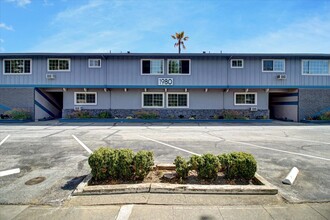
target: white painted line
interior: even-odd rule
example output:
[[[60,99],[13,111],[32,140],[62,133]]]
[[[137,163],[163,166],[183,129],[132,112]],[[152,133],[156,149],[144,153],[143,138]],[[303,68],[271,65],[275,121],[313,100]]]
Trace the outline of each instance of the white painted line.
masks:
[[[12,175],[13,174],[20,173],[20,168],[17,168],[13,169],[4,171],[0,171],[0,177],[5,176]]]
[[[164,145],[178,150],[189,153],[190,154],[191,154],[199,156],[201,155],[196,153],[180,148],[166,143],[159,141],[158,141],[154,139],[149,138],[141,135],[137,135],[148,140]]]
[[[330,143],[327,142],[317,141],[305,139],[296,138],[292,137],[274,136],[276,135],[266,135],[269,136],[273,137],[286,138],[296,140],[304,141],[306,142],[317,143],[330,145]]]
[[[91,150],[81,141],[74,135],[71,136],[85,149],[88,153],[92,154],[94,152]]]
[[[321,157],[315,156],[299,153],[283,150],[271,148],[261,146],[253,144],[242,142],[238,141],[226,140],[227,142],[231,142],[233,143],[246,145],[258,148],[265,149],[269,150],[274,151],[295,155],[307,157],[317,159],[328,161],[330,161],[330,159]]]
[[[9,135],[8,135],[0,142],[0,146],[11,136]]]
[[[120,210],[116,219],[117,220],[128,220],[132,212],[134,205],[123,205],[120,209]]]

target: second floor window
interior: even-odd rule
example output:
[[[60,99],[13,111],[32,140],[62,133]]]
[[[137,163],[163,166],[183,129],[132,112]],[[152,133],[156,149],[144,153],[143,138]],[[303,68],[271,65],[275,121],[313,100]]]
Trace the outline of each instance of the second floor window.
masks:
[[[174,74],[189,75],[190,73],[190,60],[183,60],[175,59],[177,60],[172,59],[174,60],[168,60],[168,74]]]
[[[243,59],[232,59],[231,62],[231,68],[243,68]]]
[[[48,59],[48,71],[70,71],[70,59]]]
[[[302,63],[302,73],[305,75],[329,75],[329,60],[303,60]]]
[[[31,74],[31,66],[32,62],[31,59],[4,59],[3,64],[4,62],[4,74]]]
[[[164,72],[164,60],[160,59],[153,59],[151,60],[143,60],[141,61],[142,65],[141,71],[142,74],[151,75],[162,75]]]
[[[91,68],[101,68],[101,59],[89,59],[88,62],[88,67]]]
[[[263,59],[262,62],[262,71],[265,72],[285,72],[285,60],[283,59]]]

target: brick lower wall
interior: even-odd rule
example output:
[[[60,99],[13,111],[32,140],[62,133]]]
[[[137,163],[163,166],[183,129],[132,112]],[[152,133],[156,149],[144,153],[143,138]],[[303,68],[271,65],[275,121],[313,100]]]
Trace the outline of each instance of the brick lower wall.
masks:
[[[34,116],[34,89],[32,88],[1,88],[0,91],[0,105],[2,105],[13,109],[14,108],[24,109],[30,112],[31,112],[33,118]],[[5,112],[6,110],[0,108],[0,112],[1,114]]]
[[[86,111],[90,113],[90,115],[95,116],[102,112],[106,112],[111,113],[112,117],[125,118],[128,116],[134,117],[137,113],[142,112],[155,112],[163,119],[174,119],[183,118],[187,119],[191,117],[198,119],[212,119],[216,116],[223,116],[224,111],[246,117],[251,119],[264,118],[269,118],[269,110],[260,110],[256,111],[244,110],[218,110],[220,109],[208,110],[180,109],[85,109],[82,111]],[[75,111],[72,109],[63,109],[63,117],[66,118]]]
[[[309,116],[312,116],[325,109],[330,108],[330,89],[299,89],[299,120],[301,120]]]

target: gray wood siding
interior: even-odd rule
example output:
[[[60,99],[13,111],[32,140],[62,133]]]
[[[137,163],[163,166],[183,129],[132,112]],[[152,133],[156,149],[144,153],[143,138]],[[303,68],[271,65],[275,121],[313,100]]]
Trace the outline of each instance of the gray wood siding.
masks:
[[[262,61],[263,57],[259,56],[237,57],[231,57],[236,58],[244,59],[244,68],[240,69],[236,68],[231,68],[229,57],[213,56],[207,56],[179,57],[184,59],[191,59],[191,75],[171,75],[167,74],[167,63],[168,59],[177,57],[162,57],[149,55],[141,56],[112,56],[102,60],[102,68],[88,68],[88,57],[76,56],[71,57],[71,70],[68,72],[47,72],[47,57],[36,56],[26,57],[32,59],[32,74],[28,75],[3,75],[3,57],[0,60],[0,85],[24,85],[31,86],[35,85],[39,87],[56,86],[62,87],[66,85],[70,86],[83,87],[94,86],[98,87],[125,86],[141,86],[152,86],[157,87],[158,82],[158,78],[174,78],[174,86],[199,86],[207,88],[207,86],[230,87],[238,87],[240,88],[257,86],[260,87],[279,87],[330,86],[330,75],[324,76],[306,76],[302,74],[302,58],[298,57],[282,57],[285,61],[285,73],[280,73],[262,72]],[[150,59],[164,59],[164,75],[159,75],[155,76],[149,75],[141,75],[141,59]],[[56,79],[52,80],[46,79],[46,73],[51,73],[56,75]],[[275,77],[280,74],[287,74],[287,80],[279,80]],[[57,58],[70,58],[69,56]],[[329,56],[323,59],[330,59]],[[268,55],[266,58],[271,59]],[[303,59],[309,59],[305,57]]]

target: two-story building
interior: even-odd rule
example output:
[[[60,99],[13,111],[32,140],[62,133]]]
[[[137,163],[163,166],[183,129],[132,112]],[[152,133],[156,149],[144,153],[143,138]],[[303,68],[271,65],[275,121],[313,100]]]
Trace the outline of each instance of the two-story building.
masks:
[[[47,117],[64,117],[74,111],[85,110],[94,115],[106,110],[116,117],[124,117],[132,115],[138,111],[157,111],[162,118],[188,118],[192,116],[199,118],[211,118],[217,115],[221,116],[224,111],[232,111],[250,118],[266,117],[292,120],[297,121],[326,109],[330,108],[330,54],[254,54],[196,53],[176,54],[168,53],[35,53],[1,53],[0,58],[0,113],[13,108],[22,108],[31,111],[35,120]]]

